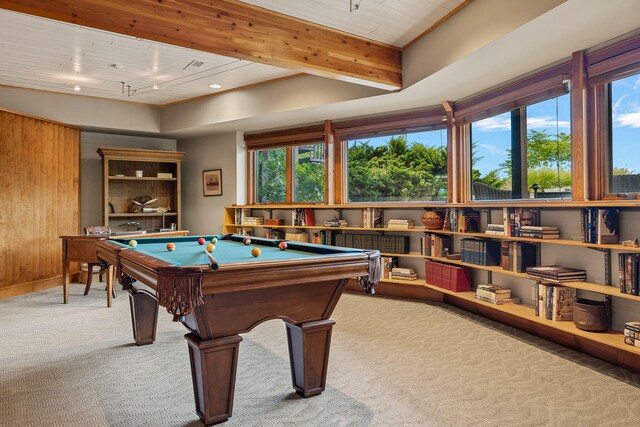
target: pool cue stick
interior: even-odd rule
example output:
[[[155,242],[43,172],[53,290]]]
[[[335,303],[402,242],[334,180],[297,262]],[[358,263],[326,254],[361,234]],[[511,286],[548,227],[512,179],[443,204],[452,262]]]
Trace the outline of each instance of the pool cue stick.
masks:
[[[209,252],[205,250],[204,252],[210,261],[210,266],[212,270],[216,270],[219,268],[219,264]]]

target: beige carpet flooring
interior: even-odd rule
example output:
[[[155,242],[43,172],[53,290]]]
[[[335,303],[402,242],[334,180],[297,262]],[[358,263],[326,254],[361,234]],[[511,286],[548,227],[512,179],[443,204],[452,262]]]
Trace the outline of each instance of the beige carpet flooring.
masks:
[[[291,386],[284,324],[280,321],[269,321],[245,335],[240,347],[234,411],[227,426],[639,426],[640,376],[607,363],[445,305],[348,295],[342,297],[333,317],[338,322],[334,328],[326,392],[310,399],[298,398]],[[143,347],[132,345],[128,296],[120,290],[112,308],[105,308],[105,292],[96,284],[88,296],[82,296],[83,285],[72,285],[69,305],[63,305],[61,287],[0,301],[0,426],[199,426],[195,411],[184,328],[162,310],[155,344]]]

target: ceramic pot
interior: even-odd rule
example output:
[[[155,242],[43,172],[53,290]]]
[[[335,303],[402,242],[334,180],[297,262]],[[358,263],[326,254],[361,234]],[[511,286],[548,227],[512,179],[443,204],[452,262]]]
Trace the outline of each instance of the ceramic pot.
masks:
[[[439,211],[425,211],[422,216],[421,220],[424,225],[426,229],[433,230],[439,230],[443,228],[444,216],[443,212]]]

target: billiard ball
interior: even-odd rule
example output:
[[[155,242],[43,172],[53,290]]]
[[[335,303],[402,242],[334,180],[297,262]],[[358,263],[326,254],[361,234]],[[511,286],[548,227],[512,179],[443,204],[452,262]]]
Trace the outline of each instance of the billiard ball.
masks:
[[[197,240],[197,241],[199,245],[204,245],[205,241],[205,239],[201,237]]]
[[[252,248],[251,253],[254,257],[257,257],[261,255],[261,249],[257,247],[253,247],[255,248]]]
[[[206,246],[206,251],[210,253],[214,251],[215,249],[215,245],[211,243]]]
[[[130,247],[135,248],[137,245],[137,241],[135,240],[130,240],[128,243]]]
[[[287,245],[286,242],[282,241],[278,243],[278,248],[283,251],[287,249]]]
[[[218,239],[215,237],[214,236],[211,240],[211,243],[215,245],[217,243]]]
[[[174,243],[168,243],[166,246],[167,250],[170,251],[174,251],[176,247]]]
[[[251,243],[251,239],[247,238],[243,238],[245,239],[243,241],[244,245],[250,245]]]

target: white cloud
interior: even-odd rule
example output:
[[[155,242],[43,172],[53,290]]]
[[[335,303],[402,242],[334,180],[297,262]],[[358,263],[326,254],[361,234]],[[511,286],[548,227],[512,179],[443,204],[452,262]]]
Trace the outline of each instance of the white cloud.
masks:
[[[498,147],[492,145],[484,144],[477,144],[477,147],[480,148],[484,149],[486,151],[491,154],[498,155],[502,155],[502,156],[506,155],[506,151],[504,148]]]
[[[640,128],[640,111],[638,111],[629,113],[619,114],[614,117],[614,121],[618,126],[625,127]]]
[[[542,129],[540,128],[549,129],[554,132],[556,128],[556,121],[555,117],[551,116],[546,116],[542,117],[527,117],[527,128],[530,129]],[[561,120],[557,122],[558,128],[563,129],[570,129],[570,123],[567,121],[561,121]]]
[[[475,122],[473,124],[474,129],[478,129],[481,131],[505,131],[511,129],[511,120],[509,116],[502,116],[498,116],[492,117]]]

